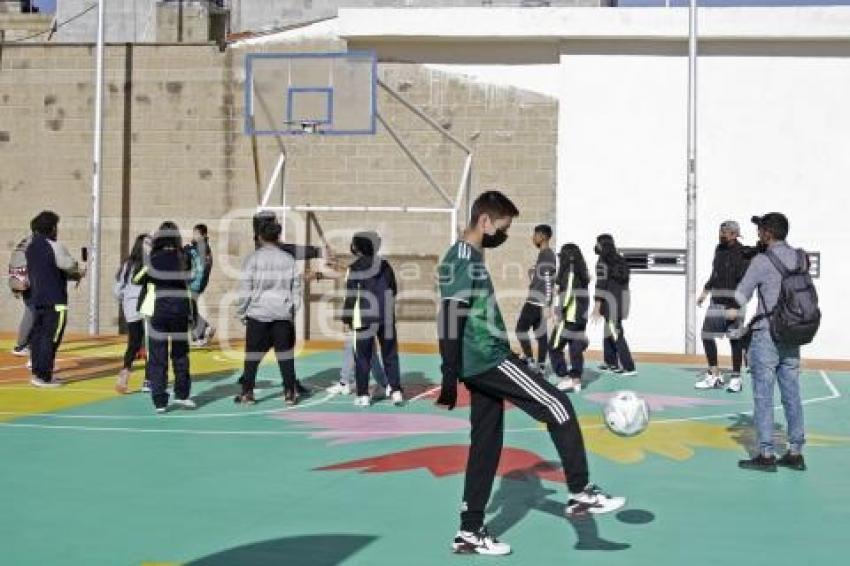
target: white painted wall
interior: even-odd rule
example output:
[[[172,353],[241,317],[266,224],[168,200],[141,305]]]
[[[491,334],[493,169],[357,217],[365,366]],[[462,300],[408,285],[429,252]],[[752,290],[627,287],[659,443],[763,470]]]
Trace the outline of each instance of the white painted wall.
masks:
[[[557,244],[575,240],[591,261],[595,235],[611,231],[621,247],[685,247],[686,63],[687,12],[674,9],[586,10],[448,9],[444,10],[340,10],[339,34],[352,45],[376,48],[381,56],[439,64],[439,68],[496,84],[537,91],[560,99],[558,160]],[[728,218],[741,222],[746,243],[754,243],[756,229],[747,221],[752,215],[781,210],[791,218],[790,243],[822,253],[822,276],[817,282],[825,317],[817,341],[803,351],[806,357],[848,359],[843,320],[850,314],[843,292],[843,282],[850,279],[847,179],[850,174],[850,8],[701,9],[700,26],[704,38],[699,68],[698,193],[699,287],[709,275],[718,224]],[[684,352],[685,276],[636,275],[632,286],[634,301],[626,332],[635,351]],[[518,46],[521,56],[506,60],[505,47]],[[559,61],[549,60],[553,41],[560,45]],[[598,345],[600,328],[592,336]],[[503,49],[489,49],[498,42]]]
[[[746,242],[755,240],[755,228],[747,220],[754,214],[781,210],[791,221],[790,243],[822,252],[823,277],[817,281],[825,317],[819,338],[804,351],[809,357],[848,358],[843,320],[848,311],[842,283],[850,276],[850,265],[844,260],[850,236],[844,216],[850,205],[845,181],[850,175],[850,106],[846,103],[850,85],[850,43],[843,57],[794,56],[794,45],[781,56],[752,56],[745,44],[725,46],[722,54],[700,58],[699,75],[698,180],[699,284],[708,278],[718,224],[728,217],[740,221]],[[591,247],[590,235],[610,229],[623,247],[685,247],[686,58],[682,56],[632,54],[641,51],[626,44],[621,55],[598,55],[567,52],[561,57],[562,88],[559,141],[558,240],[580,239],[585,251]],[[684,277],[642,275],[635,278],[633,312],[626,330],[636,350],[682,351],[684,320]],[[569,211],[576,201],[580,209],[593,211],[573,218]]]

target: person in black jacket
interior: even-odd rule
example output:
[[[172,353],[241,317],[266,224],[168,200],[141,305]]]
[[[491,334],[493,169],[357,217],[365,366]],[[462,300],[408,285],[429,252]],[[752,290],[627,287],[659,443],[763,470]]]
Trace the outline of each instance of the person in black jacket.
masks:
[[[630,295],[629,290],[630,270],[625,258],[618,252],[613,237],[609,234],[598,235],[594,251],[599,257],[596,267],[595,307],[592,318],[596,323],[601,317],[605,319],[604,362],[600,369],[627,376],[638,375],[624,334],[623,321],[627,319],[630,306]]]
[[[550,357],[555,373],[561,380],[555,385],[562,391],[581,391],[581,380],[584,364],[584,352],[588,346],[586,331],[590,301],[588,291],[590,279],[586,263],[579,247],[573,243],[563,245],[559,254],[559,269],[555,280],[558,288],[558,296],[555,313],[557,323],[552,335],[550,345]],[[568,370],[564,354],[564,348],[569,346],[570,366]]]
[[[740,228],[737,222],[728,219],[720,225],[718,246],[715,251],[711,275],[697,301],[698,306],[702,306],[707,297],[711,297],[704,321],[702,332],[703,344],[709,367],[702,379],[695,384],[696,389],[720,388],[725,385],[723,375],[718,364],[718,355],[715,338],[729,337],[732,353],[732,371],[727,389],[728,392],[736,393],[742,391],[742,381],[740,375],[743,358],[744,342],[740,335],[742,321],[740,317],[730,321],[726,317],[727,310],[736,309],[735,290],[746,272],[752,258],[756,253],[756,249],[743,245],[739,242]]]
[[[51,211],[42,211],[31,222],[33,237],[25,252],[30,286],[30,303],[33,310],[34,319],[30,337],[32,372],[31,384],[37,387],[56,387],[62,384],[53,377],[55,357],[63,336],[67,320],[68,301],[67,284],[68,280],[79,281],[84,274],[77,263],[70,255],[66,247],[57,241],[59,216]]]
[[[175,223],[168,221],[162,223],[154,237],[150,254],[145,260],[143,267],[134,274],[133,283],[143,286],[139,299],[139,312],[146,318],[148,342],[148,377],[151,383],[152,400],[157,413],[165,413],[168,407],[169,395],[167,391],[169,350],[175,381],[174,386],[175,404],[191,409],[197,405],[190,399],[191,387],[189,356],[189,334],[192,315],[192,300],[188,284],[192,276],[189,261],[182,247],[182,241],[178,227]]]
[[[380,245],[380,238],[376,232],[358,232],[353,237],[350,250],[356,259],[349,268],[346,284],[346,294],[343,312],[343,324],[354,333],[357,397],[354,404],[358,406],[369,406],[371,402],[368,390],[368,383],[374,349],[374,339],[378,340],[393,404],[398,405],[404,404],[401,385],[395,315],[395,299],[398,291],[394,271],[387,261],[376,255]]]
[[[544,375],[546,356],[549,349],[547,335],[547,318],[554,294],[554,286],[553,281],[556,274],[556,257],[550,246],[552,228],[548,225],[539,225],[534,228],[532,244],[539,250],[534,267],[529,270],[529,294],[520,312],[515,331],[523,353],[523,359],[531,370]],[[529,333],[537,342],[537,358],[534,357]]]

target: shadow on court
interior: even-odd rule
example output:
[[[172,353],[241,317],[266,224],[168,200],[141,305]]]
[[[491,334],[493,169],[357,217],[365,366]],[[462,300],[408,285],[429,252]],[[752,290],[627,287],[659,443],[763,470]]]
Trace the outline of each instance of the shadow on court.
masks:
[[[564,512],[564,504],[551,500],[549,496],[566,490],[556,490],[545,487],[536,472],[536,467],[512,471],[503,477],[496,492],[493,496],[487,513],[498,513],[488,524],[488,529],[496,536],[501,536],[526,518],[530,512],[536,511],[545,513],[568,522],[575,531],[577,539],[574,549],[579,550],[606,551],[621,551],[630,548],[630,544],[611,541],[600,536],[598,524],[592,515],[580,518],[566,519]],[[651,522],[655,518],[651,513],[643,511],[637,514],[633,511],[623,518],[618,513],[618,517],[623,523],[640,524]],[[545,466],[559,466],[555,463],[544,463]]]
[[[731,418],[731,423],[726,429],[729,433],[732,440],[743,447],[751,457],[759,453],[757,437],[752,415],[746,414],[740,414]],[[787,436],[785,430],[782,425],[775,421],[773,436],[775,446],[779,448],[784,447],[787,443]],[[775,413],[775,420],[783,418]]]
[[[340,564],[376,540],[376,536],[340,534],[330,534],[328,535],[314,535],[283,538],[255,543],[227,550],[189,562],[184,566],[276,566],[309,564],[313,566],[330,566]]]

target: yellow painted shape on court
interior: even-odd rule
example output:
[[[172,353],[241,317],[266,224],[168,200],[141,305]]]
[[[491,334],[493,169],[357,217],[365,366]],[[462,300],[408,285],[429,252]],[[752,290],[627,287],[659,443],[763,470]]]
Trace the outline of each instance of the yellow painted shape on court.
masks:
[[[581,416],[582,430],[587,450],[612,461],[625,464],[637,463],[645,459],[648,454],[653,454],[679,461],[683,461],[692,458],[697,448],[707,448],[740,452],[744,450],[742,444],[736,440],[736,435],[746,431],[752,431],[751,427],[730,428],[728,422],[713,423],[702,421],[662,421],[652,424],[642,433],[633,437],[621,437],[609,432],[600,416]],[[831,436],[818,434],[807,434],[807,440],[810,445],[827,446],[850,445],[850,437]]]
[[[113,390],[125,347],[123,343],[105,343],[92,340],[82,340],[69,343],[60,348],[58,355],[60,367],[70,368],[58,375],[69,379],[70,383],[56,389],[37,389],[23,379],[12,383],[0,384],[0,423],[23,417],[70,409],[120,396]],[[190,365],[194,378],[200,381],[208,376],[237,370],[242,367],[243,355],[241,350],[234,351],[234,355],[224,355],[220,350],[203,348],[190,350]],[[130,383],[131,391],[138,389],[143,381],[143,364],[137,362],[131,375]],[[87,379],[86,373],[96,371],[108,371],[109,376]],[[0,340],[0,349],[12,349],[12,340]],[[298,357],[322,351],[304,348],[297,353]],[[84,358],[90,365],[84,369],[73,367]],[[24,358],[15,358],[16,366],[24,364]],[[273,358],[270,354],[265,363],[271,363]],[[22,367],[15,371],[25,371]]]

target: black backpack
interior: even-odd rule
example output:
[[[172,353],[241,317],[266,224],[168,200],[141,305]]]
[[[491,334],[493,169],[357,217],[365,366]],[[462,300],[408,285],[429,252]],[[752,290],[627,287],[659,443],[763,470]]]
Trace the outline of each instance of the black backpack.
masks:
[[[775,342],[787,346],[800,346],[810,343],[818,331],[821,319],[821,312],[818,305],[818,296],[809,272],[808,258],[803,250],[797,250],[797,267],[792,271],[787,268],[772,251],[765,252],[766,257],[772,262],[782,276],[780,291],[776,306],[772,311],[767,312],[763,297],[759,291],[761,302],[765,307],[763,318],[768,318],[771,335]]]

